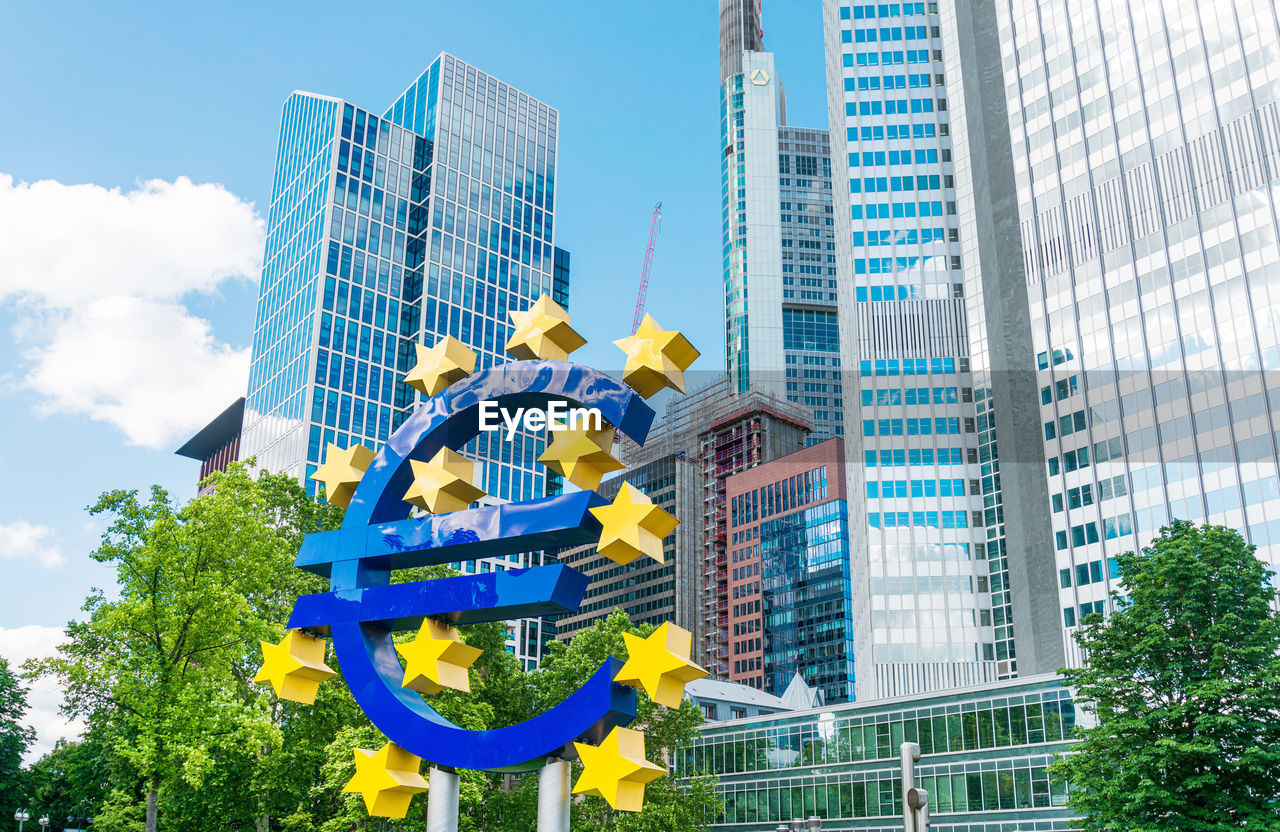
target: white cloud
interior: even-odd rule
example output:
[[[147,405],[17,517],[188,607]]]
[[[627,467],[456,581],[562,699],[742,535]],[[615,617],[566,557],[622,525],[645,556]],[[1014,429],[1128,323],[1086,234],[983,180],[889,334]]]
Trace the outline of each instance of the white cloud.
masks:
[[[44,526],[33,525],[23,519],[6,525],[0,523],[0,559],[21,560],[33,561],[50,568],[60,566],[65,563],[65,559],[56,542],[54,529]]]
[[[161,448],[199,428],[245,390],[250,352],[218,341],[209,322],[192,315],[180,301],[190,293],[212,293],[226,280],[257,280],[263,246],[264,223],[250,203],[240,200],[220,185],[150,180],[127,192],[90,185],[67,185],[54,181],[15,183],[11,176],[0,174],[0,300],[9,300],[15,316],[14,333],[27,361],[21,384],[42,397],[41,412],[80,414],[118,426],[132,444]]]
[[[49,343],[26,351],[32,365],[26,385],[45,396],[44,412],[82,413],[122,428],[131,444],[155,447],[202,425],[237,396],[244,394],[248,378],[249,349],[237,350],[217,341],[208,322],[192,316],[179,304],[135,297],[112,297],[95,300],[63,317],[51,330]]]
[[[25,757],[24,762],[31,762],[51,750],[58,739],[74,740],[81,736],[85,728],[82,722],[65,718],[59,712],[62,702],[61,688],[55,678],[43,678],[28,685],[28,711],[24,723],[34,728],[37,734],[36,742]],[[15,672],[26,659],[52,657],[64,639],[64,631],[60,628],[30,625],[17,628],[0,628],[0,657],[7,659]]]

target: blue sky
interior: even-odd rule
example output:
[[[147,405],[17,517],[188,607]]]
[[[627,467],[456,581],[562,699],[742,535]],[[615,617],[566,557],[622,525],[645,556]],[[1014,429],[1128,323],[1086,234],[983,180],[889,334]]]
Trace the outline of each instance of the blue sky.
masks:
[[[705,354],[696,368],[714,369],[722,364],[717,23],[715,0],[630,3],[490,0],[450,3],[23,3],[6,10],[6,48],[0,52],[0,111],[8,115],[0,139],[0,226],[0,248],[22,252],[0,256],[0,524],[0,629],[62,626],[75,615],[89,586],[109,584],[111,575],[88,559],[100,531],[83,510],[104,490],[162,485],[184,498],[194,492],[195,463],[172,455],[193,424],[203,424],[238,392],[227,387],[250,344],[257,280],[243,278],[243,251],[215,269],[217,246],[240,246],[269,199],[281,104],[294,88],[335,95],[379,111],[441,51],[449,51],[544,100],[562,112],[557,243],[573,252],[572,312],[579,329],[594,342],[575,356],[606,367],[616,360],[610,343],[629,327],[650,212],[659,199],[665,207],[648,306],[665,326],[683,329]],[[777,53],[794,125],[826,125],[820,2],[765,3],[766,47]],[[207,341],[191,360],[130,323],[153,307]],[[168,410],[153,425],[136,400],[112,386],[158,391]],[[222,230],[215,240],[206,239],[202,211]],[[155,212],[134,192],[149,179]],[[179,177],[224,188],[176,188]],[[103,298],[101,306],[86,307],[81,292]],[[145,271],[141,289],[118,289]],[[36,193],[22,183],[57,182]],[[150,246],[167,250],[154,258],[139,251]]]

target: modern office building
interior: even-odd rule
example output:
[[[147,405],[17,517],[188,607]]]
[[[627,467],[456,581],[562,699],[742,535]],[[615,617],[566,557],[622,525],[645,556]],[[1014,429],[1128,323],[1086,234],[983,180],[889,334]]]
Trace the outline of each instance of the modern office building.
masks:
[[[916,784],[929,793],[932,832],[1065,832],[1079,827],[1065,805],[1068,789],[1046,772],[1056,756],[1069,748],[1077,720],[1073,698],[1057,676],[1028,677],[984,686],[874,702],[837,705],[705,724],[691,747],[678,753],[672,765],[676,776],[714,772],[725,811],[712,827],[719,832],[771,832],[798,819],[820,818],[822,832],[899,832],[903,827],[900,746],[905,740],[919,743],[923,757],[916,767]]]
[[[977,57],[947,44],[937,3],[853,4],[823,0],[834,178],[836,245],[839,268],[839,324],[847,424],[861,426],[848,432],[848,489],[868,499],[849,510],[858,699],[865,701],[1055,671],[1062,663],[1061,627],[1048,606],[1055,590],[1047,490],[1038,443],[1027,439],[1040,422],[1025,392],[1033,351],[1020,272],[1021,250],[991,211],[995,184],[979,177],[980,165],[969,157],[994,151],[955,142],[956,98],[964,99],[961,76],[974,80],[991,53]]]
[[[999,206],[1010,247],[1020,241],[1039,379],[1026,392],[1043,409],[1034,430],[1044,453],[1051,496],[1055,578],[1070,661],[1080,661],[1068,634],[1086,613],[1106,611],[1108,592],[1118,590],[1113,557],[1146,544],[1164,522],[1178,518],[1239,528],[1271,567],[1280,566],[1280,494],[1276,445],[1280,399],[1280,211],[1280,29],[1273,5],[1231,0],[1221,2],[1109,0],[1098,4],[998,0],[942,10],[943,48],[988,55],[987,72],[965,80],[970,108],[1007,117],[1009,133],[971,113],[968,117],[970,145],[1005,147],[1013,162],[993,179],[1011,196]],[[994,178],[975,170],[974,181]]]
[[[723,257],[727,371],[737,391],[765,390],[808,407],[813,413],[812,443],[843,434],[843,403],[841,395],[830,149],[827,130],[787,126],[785,95],[772,54],[763,51],[759,0],[720,0]]]
[[[663,563],[647,558],[622,566],[598,553],[594,544],[559,550],[556,559],[586,575],[590,581],[578,612],[555,619],[556,638],[565,642],[618,608],[627,613],[633,623],[659,625],[669,621],[693,633],[696,619],[701,612],[700,573],[702,569],[701,546],[696,524],[683,522],[663,542]],[[700,507],[698,470],[689,457],[670,453],[658,457],[641,449],[634,451],[629,468],[619,475],[603,482],[595,491],[612,501],[625,481],[647,495],[655,504],[678,518],[691,518]]]
[[[176,451],[177,455],[201,461],[197,482],[201,483],[213,473],[225,471],[228,465],[240,459],[240,446],[245,398],[240,397]],[[209,487],[201,487],[199,494],[209,493]]]
[[[308,485],[329,444],[380,446],[412,411],[420,397],[401,380],[415,362],[415,347],[450,334],[476,351],[480,368],[502,361],[510,326],[508,311],[528,308],[542,293],[563,295],[568,279],[568,256],[556,256],[554,228],[558,111],[448,54],[441,54],[388,108],[374,112],[332,97],[295,91],[284,105],[244,424],[243,454],[256,456],[261,467],[291,472]],[[486,433],[464,450],[483,469],[482,486],[495,501],[540,497],[548,486],[538,459],[545,443],[540,435],[519,435],[512,443]],[[511,645],[526,664],[536,661],[545,635],[538,620],[515,623]],[[524,567],[537,553],[467,564],[485,571]]]
[[[726,488],[728,507],[730,679],[781,697],[797,674],[829,703],[848,702],[854,697],[854,636],[844,448],[841,438],[834,438],[729,477]]]

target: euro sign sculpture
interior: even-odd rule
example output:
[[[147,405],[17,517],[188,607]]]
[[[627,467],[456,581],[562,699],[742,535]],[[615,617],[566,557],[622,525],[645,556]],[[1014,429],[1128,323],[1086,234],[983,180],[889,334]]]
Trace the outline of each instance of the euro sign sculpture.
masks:
[[[378,451],[330,446],[325,464],[314,476],[325,483],[328,500],[347,507],[340,529],[308,535],[294,565],[329,579],[329,592],[299,597],[288,623],[289,633],[280,645],[262,644],[266,661],[256,681],[271,683],[279,697],[310,704],[320,683],[336,673],[324,664],[326,635],[357,704],[390,742],[379,752],[356,750],[357,774],[347,789],[363,793],[370,814],[403,818],[413,794],[427,790],[418,770],[422,759],[442,768],[516,772],[540,768],[550,759],[580,758],[588,765],[576,791],[604,796],[615,809],[640,810],[644,783],[666,772],[643,758],[643,735],[625,728],[635,717],[637,687],[662,704],[678,707],[685,682],[706,674],[691,661],[689,633],[667,624],[647,640],[628,635],[628,662],[610,658],[578,690],[552,709],[517,725],[481,731],[463,729],[438,714],[427,698],[445,688],[469,690],[467,668],[480,653],[460,641],[455,626],[577,612],[589,584],[586,575],[560,564],[393,584],[395,570],[595,543],[601,553],[624,565],[645,553],[662,560],[661,543],[678,522],[628,484],[613,503],[596,493],[602,474],[623,467],[609,455],[615,430],[643,446],[656,415],[643,399],[667,387],[683,392],[683,373],[699,354],[678,332],[662,330],[648,315],[636,334],[615,342],[628,356],[621,380],[566,359],[584,340],[570,327],[568,314],[545,295],[531,309],[512,313],[513,333],[506,351],[520,359],[475,372],[476,354],[452,337],[418,351],[418,364],[405,380],[429,396]],[[471,505],[485,492],[471,482],[472,462],[457,453],[481,432],[481,405],[489,401],[506,410],[551,409],[553,403],[597,410],[609,427],[558,435],[540,461],[584,490],[500,505]],[[396,632],[418,631],[417,641],[396,645]]]

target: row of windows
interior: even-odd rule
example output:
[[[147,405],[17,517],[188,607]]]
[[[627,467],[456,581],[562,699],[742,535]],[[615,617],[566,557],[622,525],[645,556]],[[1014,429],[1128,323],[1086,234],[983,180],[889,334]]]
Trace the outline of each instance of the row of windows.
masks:
[[[851,218],[855,220],[867,219],[913,218],[917,217],[944,217],[943,203],[939,201],[925,202],[851,203]],[[956,215],[955,202],[947,201],[945,215],[952,216]]]
[[[844,81],[844,88],[846,92],[860,91],[864,92],[871,91],[916,88],[930,88],[936,80],[938,86],[943,86],[943,75],[933,76],[929,74],[908,74],[906,75],[895,75],[846,77]]]
[[[922,286],[914,284],[900,285],[876,285],[855,287],[855,301],[860,302],[890,301],[927,298],[932,299],[951,297],[962,297],[963,284],[939,284],[935,283]],[[882,273],[895,274],[890,271]],[[870,261],[876,264],[880,261]]]
[[[875,436],[958,435],[961,431],[959,417],[938,417],[936,418],[901,418],[870,420],[863,420],[863,435],[867,437]]]
[[[867,467],[890,467],[932,465],[965,465],[965,448],[914,448],[912,449],[896,449],[864,452],[864,462]],[[976,448],[971,450],[976,457]]]
[[[815,502],[827,500],[827,466],[823,465],[813,469],[735,496],[730,500],[731,526],[740,526]]]
[[[1104,519],[1102,525],[1102,537],[1109,540],[1134,533],[1131,514],[1125,513],[1114,517]],[[1077,547],[1099,542],[1099,533],[1098,524],[1094,522],[1089,522],[1070,527],[1069,532],[1071,545]],[[1055,532],[1056,547],[1059,551],[1067,549],[1068,544],[1068,529]]]
[[[875,760],[896,761],[903,742],[917,742],[925,755],[1067,741],[1074,735],[1075,710],[1068,691],[1048,691],[986,700],[835,719],[833,724],[821,724],[815,716],[772,721],[761,728],[705,731],[692,747],[677,750],[673,767],[678,777],[705,771],[720,775]]]
[[[1069,489],[1064,493],[1053,494],[1051,498],[1054,513],[1063,511],[1064,507],[1074,509],[1094,505],[1095,484],[1085,484],[1078,487]],[[1122,474],[1097,482],[1096,488],[1099,501],[1125,496],[1129,493],[1126,477]]]
[[[923,40],[927,40],[931,37],[940,37],[940,27],[936,26],[932,27],[922,26],[909,26],[905,27],[893,27],[846,29],[842,30],[842,43],[867,43]]]
[[[1093,602],[1087,602],[1079,605],[1079,619],[1082,623],[1086,617],[1092,614],[1105,615],[1107,608],[1107,600],[1100,600]],[[1067,628],[1076,626],[1077,622],[1077,612],[1075,607],[1066,607],[1063,611],[1064,624]]]
[[[914,98],[906,99],[866,100],[858,102],[845,102],[845,113],[846,117],[861,116],[900,115],[912,113],[918,114],[934,112],[935,102],[932,98]],[[945,99],[937,99],[937,110],[946,110],[946,104]]]
[[[921,497],[966,497],[966,481],[962,479],[944,479],[942,480],[894,480],[878,481],[870,480],[865,483],[868,498]]]
[[[1075,374],[1068,378],[1057,381],[1053,386],[1046,386],[1041,389],[1042,404],[1049,405],[1054,399],[1054,392],[1058,401],[1079,393],[1079,377]]]
[[[949,175],[944,176],[934,175],[872,177],[850,180],[850,193],[905,192],[912,191],[935,190],[954,187],[953,178]]]
[[[888,359],[864,360],[860,362],[860,374],[864,376],[881,376],[951,374],[957,373],[957,365],[961,374],[969,371],[968,358],[961,358],[941,357],[942,358]]]
[[[1075,586],[1086,586],[1103,581],[1103,560],[1096,560],[1088,563],[1083,563],[1075,565]],[[1109,578],[1114,581],[1120,579],[1118,561],[1113,557],[1106,559]],[[1060,570],[1060,588],[1070,588],[1072,584],[1072,569],[1066,568]]]
[[[878,780],[873,772],[868,780],[842,783],[826,782],[828,778],[768,782],[754,789],[731,784],[720,789],[723,806],[719,821],[726,824],[738,823],[785,824],[791,818],[816,817],[826,819],[879,818],[902,815],[901,786],[892,773],[881,774]],[[1064,783],[1047,775],[1049,758],[1032,758],[1036,764],[1028,766],[1025,760],[1001,762],[999,770],[980,771],[974,766],[949,766],[920,768],[919,785],[928,792],[932,810],[938,812],[976,812],[1065,806],[1068,792]],[[973,825],[948,828],[977,830],[1005,828],[999,824]],[[1059,830],[1068,828],[1065,823],[1046,822],[1041,828]]]
[[[925,3],[904,3],[902,4],[893,4],[842,6],[840,10],[840,19],[845,20],[853,19],[857,20],[890,17],[920,15],[925,14]],[[928,8],[930,14],[936,14],[938,10],[938,4],[930,1]]]
[[[907,50],[903,51],[869,52],[847,53],[842,56],[844,67],[851,67],[855,65],[861,67],[892,66],[907,64],[919,64],[942,61],[942,55],[940,50],[934,50],[931,55],[930,50]]]
[[[861,391],[862,406],[890,406],[909,405],[954,404],[958,401],[958,387],[921,387],[917,388],[891,388],[865,389]],[[971,393],[967,388],[965,401],[971,401]]]
[[[935,242],[958,241],[958,229],[933,228],[885,229],[851,232],[852,242],[855,247],[866,246],[879,246],[929,244]]]
[[[861,127],[857,128],[851,127],[846,128],[847,137],[848,141],[873,141],[907,139],[920,139],[933,138],[938,134],[949,135],[949,126],[945,124],[937,125],[930,123],[904,123],[900,124],[880,124]]]
[[[935,164],[939,162],[939,150],[935,148],[927,149],[876,151],[852,152],[848,154],[850,167],[867,166],[873,166],[882,167],[886,165]],[[948,163],[951,159],[950,150],[942,149],[941,161]]]
[[[1044,434],[1047,441],[1059,436],[1064,438],[1077,432],[1085,430],[1086,426],[1085,411],[1081,410],[1073,413],[1060,416],[1056,422],[1052,421],[1044,422]]]
[[[916,512],[868,512],[868,523],[871,528],[926,527],[949,529],[970,528],[970,517],[966,511],[918,511]],[[903,580],[911,581],[916,579],[908,578]],[[942,591],[940,587],[934,591]],[[965,588],[972,589],[967,584]],[[920,591],[930,591],[925,588]],[[974,525],[982,525],[975,522]]]

